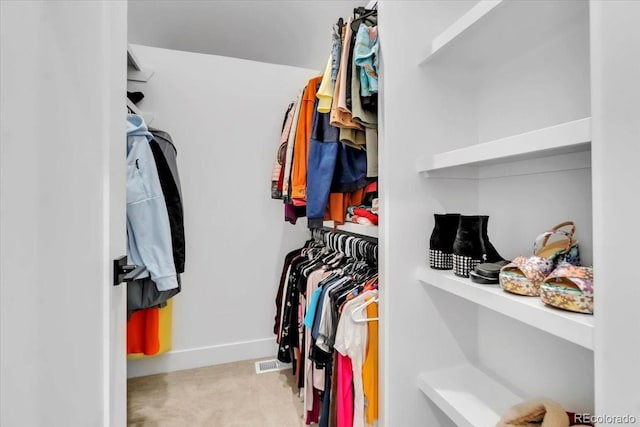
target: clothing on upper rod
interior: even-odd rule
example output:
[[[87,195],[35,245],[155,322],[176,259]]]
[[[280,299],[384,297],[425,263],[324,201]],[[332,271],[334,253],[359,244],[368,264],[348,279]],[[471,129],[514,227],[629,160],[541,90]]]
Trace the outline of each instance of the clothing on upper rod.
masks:
[[[285,220],[295,223],[298,217],[307,216],[309,228],[320,228],[325,220],[332,220],[337,224],[342,224],[346,221],[376,225],[378,213],[372,213],[376,218],[374,222],[367,216],[347,214],[348,207],[360,207],[364,197],[363,189],[378,176],[377,123],[377,88],[378,46],[376,16],[377,12],[357,8],[344,26],[342,18],[330,30],[330,53],[322,75],[309,80],[297,101],[287,108],[284,121],[291,124],[284,127],[279,143],[272,175],[272,198],[281,198],[285,204]],[[352,27],[353,22],[359,23],[355,32]]]

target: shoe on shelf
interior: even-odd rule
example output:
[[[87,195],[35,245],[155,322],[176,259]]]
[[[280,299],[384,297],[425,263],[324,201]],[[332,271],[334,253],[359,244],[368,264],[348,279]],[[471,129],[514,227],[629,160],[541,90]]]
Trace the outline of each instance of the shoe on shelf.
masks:
[[[482,263],[477,265],[474,270],[469,272],[469,276],[472,281],[479,284],[499,284],[499,274],[502,267],[509,263],[510,261],[502,260],[497,262],[487,263]]]
[[[593,269],[589,267],[576,266],[566,262],[562,262],[543,282],[540,288],[540,295],[543,302],[549,305],[565,310],[589,314],[593,314]]]
[[[492,263],[504,261],[497,251],[491,243],[488,236],[488,224],[489,216],[483,215],[477,215],[469,216],[461,215],[456,237],[453,246],[453,264],[454,274],[463,277],[469,277],[469,273],[479,264],[484,263]],[[476,275],[481,274],[476,271]]]
[[[550,259],[556,266],[562,262],[567,262],[571,264],[579,266],[580,262],[579,247],[578,243],[574,238],[576,227],[573,221],[567,221],[553,227],[552,229],[537,236],[534,245],[534,256]]]
[[[502,268],[499,277],[500,285],[505,291],[526,296],[539,296],[541,285],[559,262],[580,263],[578,243],[573,237],[576,228],[574,222],[568,221],[557,225],[550,230],[539,235],[534,241],[534,255],[530,257],[519,256]]]
[[[502,416],[496,426],[497,427],[533,426],[552,427],[569,427],[570,423],[569,415],[561,405],[552,400],[544,398],[528,400],[513,406],[506,412]]]
[[[530,257],[518,256],[513,261],[502,268],[499,277],[499,283],[503,290],[512,293],[525,296],[539,296],[541,284],[553,270],[553,262],[545,258],[534,256]]]
[[[482,240],[484,247],[484,255],[483,259],[485,263],[503,263],[503,265],[508,263],[498,252],[490,241],[488,234],[488,226],[489,216],[484,215],[480,216],[481,220],[481,224]]]
[[[447,214],[434,214],[435,222],[434,228],[430,237],[429,256],[429,264],[432,269],[449,270],[453,268],[453,246],[458,228],[460,218],[460,214],[453,213]]]

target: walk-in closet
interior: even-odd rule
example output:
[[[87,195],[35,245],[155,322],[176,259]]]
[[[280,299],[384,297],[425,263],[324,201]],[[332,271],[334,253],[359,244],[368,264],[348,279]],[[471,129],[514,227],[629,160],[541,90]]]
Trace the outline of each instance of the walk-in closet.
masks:
[[[640,291],[632,274],[638,240],[636,188],[640,182],[640,2],[619,0],[420,0],[2,1],[0,10],[0,425],[8,426],[345,427],[500,427],[540,425],[550,427],[640,425],[640,313],[635,307]]]

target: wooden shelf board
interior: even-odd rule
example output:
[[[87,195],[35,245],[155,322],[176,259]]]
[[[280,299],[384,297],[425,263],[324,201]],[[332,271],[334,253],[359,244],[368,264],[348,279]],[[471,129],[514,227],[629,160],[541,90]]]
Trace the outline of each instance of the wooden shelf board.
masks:
[[[142,69],[141,63],[140,62],[130,46],[128,44],[127,49],[127,61],[129,66],[138,71]]]
[[[461,66],[480,67],[506,61],[524,50],[537,45],[546,38],[565,31],[576,25],[587,25],[589,17],[588,12],[588,2],[571,2],[567,1],[547,2],[529,2],[514,0],[482,0],[432,40],[419,65],[434,63]]]
[[[429,399],[454,421],[457,426],[464,427],[495,426],[504,412],[514,405],[524,400],[505,386],[469,363],[454,367],[422,373],[418,378],[418,386]]]
[[[480,21],[495,8],[501,4],[504,0],[482,0],[473,7],[433,40],[428,55],[422,60],[421,64],[426,63],[442,50],[448,47],[459,37]]]
[[[498,285],[483,285],[477,284],[468,279],[455,276],[452,271],[434,270],[424,266],[418,269],[417,275],[419,280],[429,286],[437,288],[475,303],[479,305],[571,342],[586,348],[593,350],[594,316],[561,310],[545,305],[539,298],[520,296],[503,291]]]
[[[378,238],[378,226],[363,225],[354,223],[344,223],[346,224],[336,226],[336,229],[360,235]],[[323,221],[323,226],[333,228],[334,226],[334,221]]]
[[[590,150],[591,132],[591,118],[585,118],[512,136],[478,144],[421,158],[417,164],[418,171],[436,175],[440,172],[452,168],[459,168],[463,166],[482,166],[533,159],[556,155],[586,151]]]

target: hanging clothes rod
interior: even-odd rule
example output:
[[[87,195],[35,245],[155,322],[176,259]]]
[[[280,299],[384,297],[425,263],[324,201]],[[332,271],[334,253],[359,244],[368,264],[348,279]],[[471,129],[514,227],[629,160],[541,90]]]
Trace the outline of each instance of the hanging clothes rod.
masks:
[[[333,233],[337,233],[355,237],[373,243],[377,244],[378,242],[378,238],[376,237],[364,235],[347,231],[340,230],[329,227],[323,226],[325,227],[320,228],[320,230],[327,231]]]
[[[364,236],[339,230],[335,231],[326,227],[311,230],[311,234],[313,239],[322,243],[332,250],[340,252],[351,258],[362,260],[372,264],[377,265],[378,261],[378,247],[377,238],[369,236]]]

